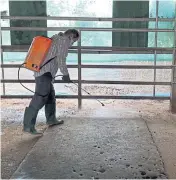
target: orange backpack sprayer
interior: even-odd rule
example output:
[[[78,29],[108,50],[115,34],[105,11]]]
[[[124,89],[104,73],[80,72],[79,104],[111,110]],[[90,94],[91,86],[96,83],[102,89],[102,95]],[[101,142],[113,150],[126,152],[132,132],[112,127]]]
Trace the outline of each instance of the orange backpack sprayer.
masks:
[[[38,72],[40,71],[40,68],[44,60],[51,45],[52,41],[50,38],[42,37],[43,36],[38,36],[34,38],[32,42],[28,52],[25,60],[24,67],[30,70]]]
[[[47,64],[48,63],[56,57],[52,57],[54,58],[48,60],[44,65],[42,65],[49,50],[51,46],[52,41],[53,40],[47,37],[41,36],[36,36],[38,37],[34,37],[29,49],[24,63],[20,65],[18,72],[18,79],[20,83],[23,87],[31,92],[36,93],[34,92],[23,85],[20,80],[19,75],[20,70],[22,66],[23,66],[28,69],[37,72],[39,72],[41,68]]]

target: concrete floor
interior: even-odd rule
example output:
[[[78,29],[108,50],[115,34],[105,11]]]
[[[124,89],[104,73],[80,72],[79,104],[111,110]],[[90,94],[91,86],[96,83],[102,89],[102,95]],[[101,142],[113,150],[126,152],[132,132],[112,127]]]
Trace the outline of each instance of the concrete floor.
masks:
[[[70,118],[65,119],[65,125],[54,127],[48,129],[31,150],[11,178],[42,179],[64,179],[77,178],[81,179],[94,178],[100,179],[105,178],[111,179],[116,178],[131,178],[129,179],[138,178],[150,178],[154,179],[159,178],[167,178],[163,163],[163,162],[146,123],[139,115],[138,111],[127,109],[105,108],[97,108],[89,112],[85,110],[78,113]]]

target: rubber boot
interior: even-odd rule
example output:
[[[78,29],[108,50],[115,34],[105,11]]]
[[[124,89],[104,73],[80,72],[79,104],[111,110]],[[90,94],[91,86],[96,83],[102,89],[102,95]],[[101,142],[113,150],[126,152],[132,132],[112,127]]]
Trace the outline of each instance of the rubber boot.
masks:
[[[46,104],[45,107],[45,114],[47,122],[48,125],[51,126],[63,124],[65,122],[62,120],[57,120],[56,117],[56,104],[54,103],[52,104]]]
[[[28,107],[26,107],[24,115],[23,123],[24,127],[23,126],[23,131],[34,135],[42,135],[42,133],[36,131],[35,126],[36,119],[38,112],[39,111],[35,109],[30,106]]]

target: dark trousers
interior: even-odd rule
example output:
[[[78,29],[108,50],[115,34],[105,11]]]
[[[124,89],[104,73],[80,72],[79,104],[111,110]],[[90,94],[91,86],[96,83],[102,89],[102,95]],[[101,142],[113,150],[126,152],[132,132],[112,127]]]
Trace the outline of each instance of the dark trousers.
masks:
[[[39,110],[44,106],[45,106],[45,112],[47,123],[52,122],[56,120],[56,105],[55,92],[54,87],[52,81],[53,79],[51,73],[47,72],[49,73],[46,73],[41,76],[35,78],[36,87],[35,88],[35,93],[29,105],[29,107],[27,107],[25,111],[23,123],[24,123],[24,128],[28,128],[32,129],[35,128],[36,120],[38,113]]]
[[[52,76],[50,72],[46,73],[41,76],[35,78],[36,87],[35,88],[35,93],[30,103],[30,107],[31,106],[37,110],[41,109],[45,104],[45,108],[47,107],[46,105],[55,103],[56,99],[55,98],[55,91],[52,82]]]

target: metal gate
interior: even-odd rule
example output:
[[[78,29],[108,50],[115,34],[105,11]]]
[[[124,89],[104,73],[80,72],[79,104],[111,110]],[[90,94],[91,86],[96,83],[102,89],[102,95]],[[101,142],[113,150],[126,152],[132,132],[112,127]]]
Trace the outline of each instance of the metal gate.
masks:
[[[86,21],[98,21],[121,22],[119,21],[138,22],[145,21],[147,22],[152,21],[156,23],[155,29],[128,29],[98,28],[75,28],[80,30],[80,38],[77,46],[73,47],[68,51],[71,53],[78,53],[78,65],[68,65],[68,68],[78,68],[78,79],[73,81],[78,84],[78,95],[57,95],[56,98],[69,99],[78,99],[78,106],[81,107],[82,99],[95,99],[93,98],[102,99],[156,99],[165,100],[174,99],[173,95],[175,83],[174,76],[175,72],[176,52],[176,18],[158,18],[158,1],[156,1],[156,10],[157,8],[156,18],[99,18],[77,17],[42,17],[12,16],[2,16],[1,19],[26,20],[63,20]],[[81,43],[82,31],[91,31],[126,32],[155,32],[155,47],[150,48],[132,48],[108,47],[82,46]],[[153,81],[149,82],[143,81],[114,81],[86,80],[82,80],[81,76],[83,68],[88,68],[94,70],[94,68],[119,69],[154,69],[154,77]],[[81,90],[82,84],[112,84],[135,85],[153,85],[153,96],[92,96],[83,95]],[[154,65],[82,65],[81,55],[86,53],[93,54],[154,54]],[[3,57],[3,52],[27,52],[29,46],[22,45],[18,46],[11,46],[1,45],[1,59],[2,77],[1,81],[3,86],[3,93],[1,94],[1,98],[31,98],[31,95],[6,95],[6,83],[19,83],[18,80],[8,79],[4,79],[4,68],[18,68],[20,64],[4,64]],[[170,32],[174,33],[173,44],[175,45],[171,48],[165,48],[157,47],[157,40],[158,32]],[[31,27],[2,27],[1,30],[4,31],[17,31],[15,30],[24,31],[62,31],[68,29],[68,27],[49,27],[45,28]],[[172,70],[173,77],[172,75],[170,82],[162,82],[156,81],[156,69],[168,69]],[[161,85],[170,86],[172,90],[172,96],[168,97],[162,96],[156,96],[155,91],[155,85]],[[157,65],[156,62],[157,58],[157,54],[173,54],[173,61],[172,65]],[[174,29],[158,29],[158,22],[174,22]],[[34,83],[34,80],[25,79],[27,80],[21,80],[22,83]],[[56,83],[62,83],[62,81],[56,80],[55,84]]]

